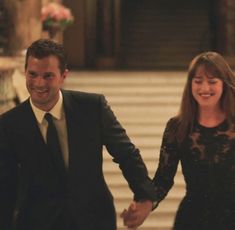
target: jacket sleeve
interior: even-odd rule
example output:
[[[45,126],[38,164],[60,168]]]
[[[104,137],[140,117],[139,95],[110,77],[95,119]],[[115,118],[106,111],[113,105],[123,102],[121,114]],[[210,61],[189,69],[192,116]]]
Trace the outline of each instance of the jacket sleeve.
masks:
[[[153,201],[156,197],[154,187],[152,182],[148,175],[147,169],[142,159],[138,149],[136,148],[127,135],[125,130],[118,121],[115,116],[107,102],[103,96],[101,96],[102,124],[101,131],[102,129],[102,140],[108,151],[112,155],[114,162],[119,164],[119,168],[121,169],[123,174],[135,196],[134,197],[135,200],[140,200],[149,199]]]
[[[2,119],[0,117],[0,230],[10,230],[12,229],[15,204],[16,204],[17,190],[17,161],[13,154],[11,153],[9,147],[11,146],[7,143],[7,139],[4,130]]]

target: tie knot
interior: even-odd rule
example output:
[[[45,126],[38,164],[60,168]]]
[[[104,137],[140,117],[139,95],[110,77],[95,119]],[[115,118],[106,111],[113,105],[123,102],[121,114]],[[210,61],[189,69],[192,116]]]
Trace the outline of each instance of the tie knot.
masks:
[[[45,116],[44,116],[48,123],[52,123],[52,115],[50,113],[46,113]]]

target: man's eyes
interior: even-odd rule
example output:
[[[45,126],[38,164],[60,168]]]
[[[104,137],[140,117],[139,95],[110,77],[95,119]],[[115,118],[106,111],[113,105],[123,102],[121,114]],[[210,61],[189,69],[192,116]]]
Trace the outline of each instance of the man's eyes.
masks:
[[[42,78],[46,79],[50,79],[54,77],[54,74],[50,73],[47,73],[43,75]],[[39,76],[38,74],[33,72],[29,72],[29,76],[32,78],[35,78]]]
[[[42,76],[44,77],[42,78],[47,79],[52,78],[54,75],[51,73],[49,73]]]
[[[37,74],[33,72],[29,72],[29,76],[33,78],[34,78],[38,75]]]

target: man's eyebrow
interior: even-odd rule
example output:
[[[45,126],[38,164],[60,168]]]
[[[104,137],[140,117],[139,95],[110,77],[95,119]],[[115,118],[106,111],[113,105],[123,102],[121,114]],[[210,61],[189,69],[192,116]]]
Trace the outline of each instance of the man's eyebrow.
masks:
[[[54,72],[49,72],[51,71],[47,72],[44,72],[43,75],[54,75]]]
[[[36,73],[36,71],[32,70],[28,70],[29,73]]]

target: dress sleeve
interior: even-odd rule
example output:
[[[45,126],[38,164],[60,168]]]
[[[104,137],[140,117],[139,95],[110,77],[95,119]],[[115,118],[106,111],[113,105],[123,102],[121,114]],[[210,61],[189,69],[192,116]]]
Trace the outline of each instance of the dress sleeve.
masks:
[[[159,164],[157,170],[153,179],[157,196],[156,201],[157,199],[158,203],[163,199],[164,199],[167,194],[173,185],[174,183],[174,176],[175,176],[179,160],[179,157],[178,146],[175,138],[170,138],[170,134],[172,137],[172,132],[175,132],[176,128],[176,120],[177,119],[173,118],[168,121],[168,122],[165,129],[160,150],[160,155]]]

